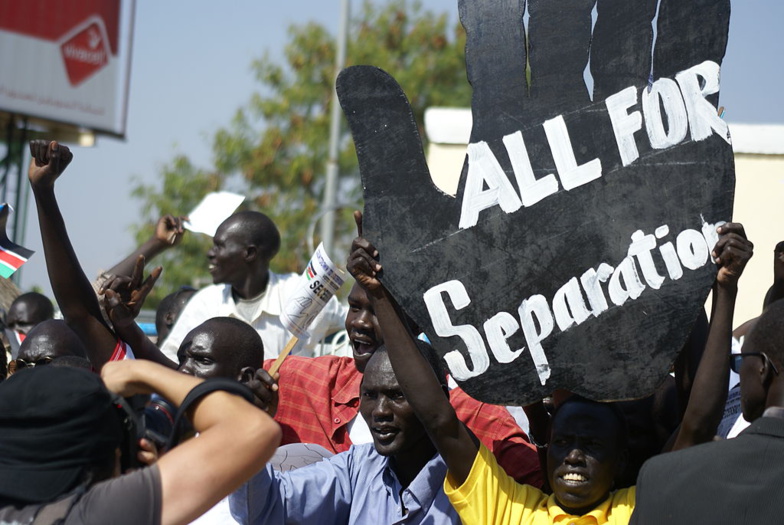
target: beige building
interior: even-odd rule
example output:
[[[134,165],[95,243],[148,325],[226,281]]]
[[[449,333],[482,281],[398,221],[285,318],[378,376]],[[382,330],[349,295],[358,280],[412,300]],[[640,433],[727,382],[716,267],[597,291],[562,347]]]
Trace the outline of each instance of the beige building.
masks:
[[[734,220],[743,223],[747,234],[755,246],[755,256],[750,262],[741,281],[734,325],[738,325],[747,320],[760,314],[763,299],[773,279],[773,248],[779,241],[784,240],[784,125],[754,125],[730,123],[736,167],[736,183]],[[459,175],[464,161],[471,128],[471,110],[460,108],[429,108],[425,114],[425,130],[429,142],[427,160],[434,183],[445,192],[452,195],[456,194]]]

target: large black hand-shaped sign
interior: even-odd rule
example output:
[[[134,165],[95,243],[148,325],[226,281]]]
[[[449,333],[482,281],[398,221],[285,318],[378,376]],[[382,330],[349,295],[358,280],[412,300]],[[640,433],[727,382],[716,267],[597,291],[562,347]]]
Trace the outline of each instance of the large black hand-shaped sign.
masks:
[[[356,144],[365,195],[364,232],[381,253],[382,280],[396,299],[421,326],[447,362],[454,378],[475,398],[494,403],[528,403],[560,387],[596,399],[628,398],[648,394],[666,373],[704,303],[716,271],[710,253],[716,240],[716,224],[730,219],[735,175],[727,125],[717,114],[720,64],[726,47],[730,2],[719,0],[461,0],[460,17],[467,32],[466,62],[473,93],[473,130],[456,197],[446,195],[432,184],[408,101],[392,77],[369,66],[348,68],[338,77],[338,93]]]

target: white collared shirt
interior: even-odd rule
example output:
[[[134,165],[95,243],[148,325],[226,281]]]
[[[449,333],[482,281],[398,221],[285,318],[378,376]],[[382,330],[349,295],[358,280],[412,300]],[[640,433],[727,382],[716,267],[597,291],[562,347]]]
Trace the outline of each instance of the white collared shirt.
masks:
[[[177,363],[177,352],[182,341],[193,328],[214,317],[232,317],[247,322],[258,331],[264,346],[264,359],[276,358],[293,335],[285,329],[279,318],[288,299],[297,289],[300,276],[292,273],[283,275],[270,272],[267,288],[260,300],[255,319],[249,321],[243,317],[237,309],[230,284],[215,284],[202,289],[193,296],[184,309],[161,348],[162,352]],[[344,327],[347,306],[341,305],[334,296],[309,327],[309,338],[299,341],[292,351],[293,355],[313,356],[313,347],[326,336]]]

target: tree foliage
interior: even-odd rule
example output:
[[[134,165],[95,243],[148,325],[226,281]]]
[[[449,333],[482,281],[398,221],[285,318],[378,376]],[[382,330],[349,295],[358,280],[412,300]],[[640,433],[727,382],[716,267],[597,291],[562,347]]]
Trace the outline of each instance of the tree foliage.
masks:
[[[224,127],[215,132],[212,138],[213,167],[207,170],[196,168],[185,156],[178,156],[165,167],[161,175],[162,187],[139,185],[134,195],[143,202],[145,216],[152,222],[164,213],[185,214],[208,192],[224,188],[247,195],[244,207],[261,211],[272,217],[281,231],[283,242],[280,253],[271,263],[274,271],[300,271],[310,256],[306,238],[309,227],[319,213],[325,181],[328,152],[330,108],[334,90],[335,37],[322,25],[311,22],[291,26],[282,64],[266,53],[251,65],[260,87]],[[424,110],[431,106],[467,106],[470,102],[470,89],[465,76],[464,56],[465,36],[459,24],[450,24],[447,14],[425,11],[417,1],[389,0],[380,4],[366,0],[350,21],[346,65],[371,64],[382,68],[394,76],[408,95],[417,121],[423,130]],[[205,254],[211,242],[203,236],[187,235],[182,245],[161,257],[165,270],[150,306],[181,284],[202,284],[207,278]],[[351,210],[361,201],[356,157],[348,128],[343,124],[339,158],[338,201],[347,206],[337,217],[336,239],[351,239],[354,230]],[[149,226],[136,232],[139,240],[146,238],[151,231]]]

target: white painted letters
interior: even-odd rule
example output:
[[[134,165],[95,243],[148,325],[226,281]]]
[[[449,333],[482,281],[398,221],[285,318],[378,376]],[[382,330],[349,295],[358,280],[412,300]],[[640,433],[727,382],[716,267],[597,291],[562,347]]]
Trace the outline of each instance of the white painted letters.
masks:
[[[486,142],[480,142],[475,144],[468,144],[468,172],[463,197],[459,228],[468,228],[476,225],[480,212],[498,204],[504,212],[511,213],[518,210],[522,204],[503,170]],[[485,183],[489,189],[484,189]]]
[[[442,293],[446,293],[450,298],[455,308],[459,310],[467,307],[470,303],[470,299],[463,284],[457,280],[453,280],[437,285],[425,292],[423,298],[429,313],[436,334],[442,337],[458,336],[464,341],[473,364],[473,368],[469,368],[466,363],[465,358],[458,350],[452,350],[443,357],[456,381],[462,381],[481,374],[489,368],[489,358],[482,337],[476,328],[471,325],[452,325],[450,318],[443,300]]]
[[[527,207],[531,206],[558,191],[558,182],[554,174],[549,174],[538,181],[535,177],[521,131],[503,137],[503,141],[513,168],[520,192],[522,204]]]
[[[562,116],[558,116],[543,123],[556,167],[563,187],[568,191],[572,190],[580,186],[602,177],[601,161],[597,158],[592,160],[585,164],[578,166],[575,157],[571,142],[565,122]]]
[[[520,326],[516,319],[510,313],[502,311],[498,313],[484,323],[484,328],[488,343],[493,354],[497,361],[503,364],[512,362],[515,359],[524,351],[524,347],[513,351],[506,340],[519,330]]]
[[[643,90],[642,103],[648,137],[652,148],[657,149],[665,149],[679,144],[686,136],[688,128],[688,119],[685,106],[676,82],[670,79],[662,78],[653,83],[650,90]],[[666,131],[661,110],[662,105],[667,117],[667,129]]]
[[[541,295],[533,295],[527,299],[523,300],[518,310],[523,331],[541,384],[545,384],[551,373],[549,363],[544,352],[541,342],[552,333],[554,326],[553,318],[545,297]],[[534,316],[541,329],[537,331]]]
[[[639,152],[633,134],[642,128],[642,116],[638,110],[628,114],[628,109],[637,103],[637,88],[631,86],[607,98],[605,102],[612,125],[619,151],[623,166],[627,166],[639,158]]]
[[[716,108],[704,97],[719,92],[719,83],[720,67],[716,62],[706,61],[700,64],[679,73],[675,77],[681,89],[688,115],[691,137],[693,141],[700,141],[710,137],[713,130],[729,144],[731,142],[727,124],[717,113]],[[701,87],[701,78],[705,86]]]

